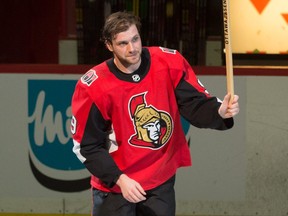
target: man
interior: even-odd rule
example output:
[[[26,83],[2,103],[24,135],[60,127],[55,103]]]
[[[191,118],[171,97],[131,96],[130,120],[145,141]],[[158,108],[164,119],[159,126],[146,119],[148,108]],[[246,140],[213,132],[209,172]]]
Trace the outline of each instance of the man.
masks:
[[[222,103],[217,98],[210,96],[206,89],[198,81],[191,67],[182,55],[175,50],[159,47],[142,47],[140,32],[141,23],[138,17],[126,12],[117,12],[107,17],[103,30],[103,40],[106,46],[113,54],[112,58],[94,67],[81,77],[76,86],[72,101],[72,111],[73,115],[71,126],[74,143],[73,151],[91,173],[91,182],[93,194],[93,215],[102,216],[145,216],[175,216],[175,197],[174,186],[176,170],[180,167],[192,165],[188,145],[182,128],[180,115],[196,127],[223,130],[233,127],[233,118],[239,111],[238,98],[236,94],[231,105],[229,101],[231,96],[226,94]]]

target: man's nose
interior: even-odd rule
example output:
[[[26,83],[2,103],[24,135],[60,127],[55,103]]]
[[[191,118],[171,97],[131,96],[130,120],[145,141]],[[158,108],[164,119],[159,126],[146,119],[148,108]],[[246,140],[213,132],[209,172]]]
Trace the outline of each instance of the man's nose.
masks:
[[[134,50],[134,44],[131,42],[129,42],[128,45],[128,50],[131,52],[135,51]]]

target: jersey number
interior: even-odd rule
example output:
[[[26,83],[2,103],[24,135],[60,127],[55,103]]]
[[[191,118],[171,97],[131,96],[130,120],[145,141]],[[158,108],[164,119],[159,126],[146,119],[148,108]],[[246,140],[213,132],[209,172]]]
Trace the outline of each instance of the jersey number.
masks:
[[[76,133],[76,129],[77,121],[75,117],[73,116],[72,115],[71,124],[71,133],[74,135]]]

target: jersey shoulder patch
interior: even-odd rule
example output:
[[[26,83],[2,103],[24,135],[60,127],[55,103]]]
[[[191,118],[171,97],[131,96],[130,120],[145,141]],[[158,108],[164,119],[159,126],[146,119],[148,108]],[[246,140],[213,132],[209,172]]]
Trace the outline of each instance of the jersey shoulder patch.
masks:
[[[176,51],[177,50],[168,48],[164,47],[160,47],[162,46],[158,47],[163,51],[161,52],[172,54],[176,54]]]
[[[97,76],[96,71],[97,70],[91,69],[85,73],[81,78],[81,82],[86,85],[89,86],[98,78],[98,74]]]
[[[86,72],[80,79],[81,83],[85,85],[90,86],[98,79],[106,76],[103,74],[107,74],[108,68],[105,62],[104,62],[100,64],[95,66]]]

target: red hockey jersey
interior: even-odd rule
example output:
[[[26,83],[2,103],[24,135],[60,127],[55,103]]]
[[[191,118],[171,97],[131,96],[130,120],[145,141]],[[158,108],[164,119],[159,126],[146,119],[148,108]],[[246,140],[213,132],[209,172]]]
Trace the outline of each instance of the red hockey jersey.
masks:
[[[180,114],[193,125],[200,128],[210,128],[224,130],[233,127],[233,119],[222,119],[217,112],[220,104],[216,97],[211,97],[195,75],[191,67],[178,51],[159,47],[144,47],[141,56],[142,61],[139,69],[131,74],[126,74],[120,71],[110,59],[94,67],[81,77],[76,86],[72,101],[72,115],[71,129],[73,136],[74,146],[73,151],[92,174],[91,185],[96,188],[104,191],[121,192],[119,187],[115,183],[120,175],[124,173],[141,184],[144,190],[152,189],[163,183],[176,173],[177,168],[191,165],[190,151],[182,128]]]

